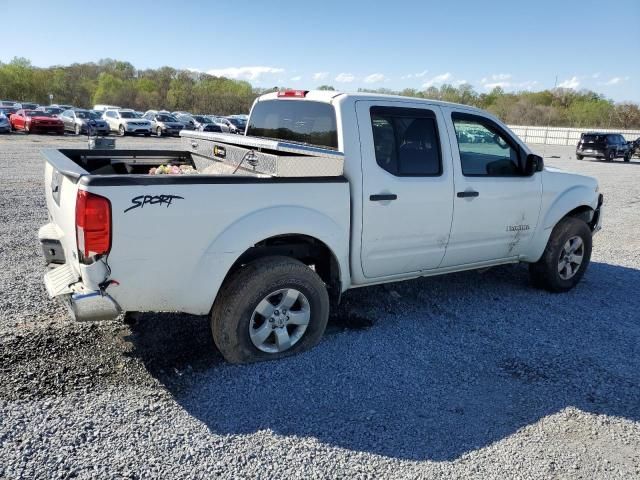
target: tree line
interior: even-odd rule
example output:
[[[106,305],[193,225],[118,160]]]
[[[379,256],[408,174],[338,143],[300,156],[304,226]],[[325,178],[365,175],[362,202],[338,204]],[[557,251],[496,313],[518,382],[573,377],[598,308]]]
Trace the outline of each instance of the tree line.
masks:
[[[53,103],[74,105],[78,107],[89,108],[96,104],[108,104],[127,107],[142,111],[153,109],[181,110],[202,113],[213,113],[224,115],[248,112],[254,100],[263,90],[253,88],[248,82],[213,76],[203,73],[175,69],[167,66],[156,69],[137,70],[131,63],[110,59],[103,59],[95,63],[76,63],[71,65],[36,68],[26,58],[15,58],[8,63],[0,63],[0,98],[21,101],[30,101],[49,105],[49,94],[53,95]]]
[[[507,124],[516,125],[605,128],[640,129],[640,109],[638,104],[631,102],[616,103],[602,95],[589,90],[577,90],[562,88],[549,89],[535,92],[529,91],[507,92],[498,86],[487,93],[477,93],[469,83],[458,86],[446,84],[439,87],[432,86],[425,90],[407,89],[395,91],[385,89],[371,90],[362,89],[358,91],[394,94],[412,97],[440,100],[474,106],[491,112]]]
[[[0,98],[49,104],[49,94],[54,96],[54,103],[65,104],[88,108],[95,104],[114,104],[143,111],[153,108],[225,115],[248,112],[255,98],[264,93],[284,88],[275,86],[271,89],[254,88],[249,82],[213,76],[204,73],[177,69],[167,66],[156,69],[139,70],[127,62],[107,58],[94,62],[40,68],[33,66],[26,58],[15,58],[7,63],[0,62]],[[398,91],[383,89],[358,91],[401,95],[411,97],[441,100],[475,106],[490,111],[507,123],[525,125],[635,129],[640,128],[640,109],[638,104],[630,102],[617,103],[594,91],[557,88],[553,90],[509,92],[497,87],[487,93],[479,93],[469,84],[455,85],[445,84],[439,87],[433,86],[423,90],[409,88]],[[332,86],[323,85],[317,88],[334,90]]]

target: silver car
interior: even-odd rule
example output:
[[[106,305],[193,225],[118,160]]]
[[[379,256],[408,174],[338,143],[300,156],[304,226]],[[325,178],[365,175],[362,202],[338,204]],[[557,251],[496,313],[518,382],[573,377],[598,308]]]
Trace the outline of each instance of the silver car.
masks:
[[[72,131],[77,135],[85,133],[108,135],[110,131],[108,123],[100,118],[100,116],[89,110],[79,109],[70,109],[61,113],[58,117],[63,123],[66,131]]]
[[[148,119],[151,123],[152,132],[156,134],[156,136],[160,137],[164,135],[178,136],[180,131],[184,128],[184,124],[177,119],[173,115],[166,113],[155,113],[150,111],[145,114],[143,118]]]

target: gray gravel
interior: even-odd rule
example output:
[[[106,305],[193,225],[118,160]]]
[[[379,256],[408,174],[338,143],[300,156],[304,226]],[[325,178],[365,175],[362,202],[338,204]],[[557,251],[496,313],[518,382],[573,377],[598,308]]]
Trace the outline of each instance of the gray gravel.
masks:
[[[606,197],[605,228],[595,237],[593,263],[579,287],[565,295],[553,295],[529,288],[525,266],[510,266],[350,291],[322,343],[310,353],[267,364],[233,366],[224,363],[212,344],[206,318],[173,314],[143,314],[133,327],[118,321],[90,325],[69,323],[63,308],[47,299],[41,281],[43,265],[35,236],[46,215],[42,192],[43,162],[37,151],[45,146],[82,145],[83,141],[70,135],[63,138],[16,135],[0,136],[0,478],[360,478],[638,478],[640,474],[640,262],[640,164],[576,161],[570,147],[537,147],[549,164],[597,176]],[[121,148],[174,148],[180,144],[174,139],[117,139]]]

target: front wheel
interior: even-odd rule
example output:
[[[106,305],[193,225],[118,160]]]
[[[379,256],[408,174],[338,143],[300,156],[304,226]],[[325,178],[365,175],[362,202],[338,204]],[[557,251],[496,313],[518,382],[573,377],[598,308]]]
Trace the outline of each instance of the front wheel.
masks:
[[[76,124],[75,127],[75,133],[76,135],[80,135],[81,133],[81,126],[78,124]]]
[[[161,127],[157,127],[156,130],[156,135],[157,137],[161,137],[162,135],[162,131]]]
[[[274,256],[257,260],[244,267],[227,280],[220,290],[211,313],[211,326],[214,342],[226,360],[232,363],[247,363],[281,358],[308,350],[318,343],[326,327],[329,314],[329,299],[327,290],[322,280],[310,267],[290,257]]]
[[[606,160],[609,161],[614,161],[615,159],[615,153],[613,151],[609,151],[606,156]]]
[[[584,156],[582,155],[576,154],[576,159],[579,160],[583,160]]]
[[[624,162],[630,162],[632,154],[629,152],[627,152],[624,156]]]
[[[544,252],[539,261],[529,266],[531,280],[534,286],[553,292],[565,292],[573,288],[580,280],[584,274],[590,261],[592,246],[592,233],[585,221],[572,217],[565,217],[554,227]]]
[[[125,136],[125,129],[124,125],[120,125],[119,128],[119,135],[123,137]]]

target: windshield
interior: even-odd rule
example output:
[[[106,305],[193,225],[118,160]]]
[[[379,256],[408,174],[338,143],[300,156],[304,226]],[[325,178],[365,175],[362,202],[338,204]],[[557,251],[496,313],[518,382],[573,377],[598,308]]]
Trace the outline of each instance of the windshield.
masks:
[[[47,107],[45,110],[46,113],[57,114],[61,113],[63,110],[63,109],[56,107]]]
[[[162,114],[156,116],[156,120],[158,121],[167,122],[177,122],[177,119],[174,117],[170,115]]]
[[[24,112],[26,116],[33,116],[48,117],[52,117],[54,113],[49,112],[45,112],[33,110],[28,110]]]
[[[77,118],[84,119],[89,119],[93,118],[90,112],[86,111],[75,111],[75,114]]]
[[[121,118],[130,119],[137,118],[134,112],[123,111],[119,111],[120,115]]]
[[[100,113],[92,111],[89,111],[88,114],[90,119],[95,120],[99,120],[102,118]]]
[[[246,134],[252,136],[284,140],[336,149],[338,148],[336,120],[334,108],[330,104],[312,101],[288,100],[270,100],[257,102],[251,114]]]
[[[212,121],[208,118],[198,115],[193,116],[193,117],[197,122],[202,123],[212,123]]]

